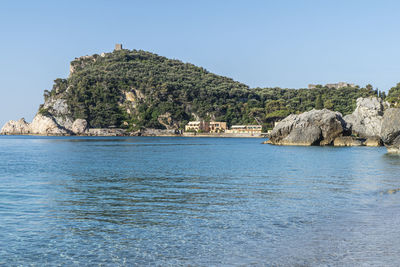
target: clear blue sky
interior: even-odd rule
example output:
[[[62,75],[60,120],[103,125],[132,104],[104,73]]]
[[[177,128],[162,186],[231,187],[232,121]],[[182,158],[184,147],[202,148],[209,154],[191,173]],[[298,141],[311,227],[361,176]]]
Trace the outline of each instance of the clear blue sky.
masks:
[[[0,126],[10,119],[25,118],[30,121],[43,101],[43,90],[51,89],[54,78],[68,77],[70,61],[79,56],[112,51],[115,43],[122,43],[127,49],[141,49],[201,66],[212,72],[230,77],[254,87],[304,88],[309,83],[328,83],[340,81],[353,82],[363,86],[369,83],[385,91],[400,81],[400,1],[284,1],[236,1],[232,0],[194,1],[182,0],[150,1],[39,1],[33,1],[2,1],[0,9]]]

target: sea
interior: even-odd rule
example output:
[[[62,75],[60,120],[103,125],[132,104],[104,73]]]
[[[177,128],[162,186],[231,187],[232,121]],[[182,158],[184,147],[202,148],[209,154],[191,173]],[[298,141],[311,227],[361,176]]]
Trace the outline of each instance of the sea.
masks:
[[[314,147],[276,146],[261,144],[263,140],[254,138],[116,137],[58,137],[0,136],[0,266],[398,266],[400,258],[400,173],[400,156],[387,154],[385,147]]]

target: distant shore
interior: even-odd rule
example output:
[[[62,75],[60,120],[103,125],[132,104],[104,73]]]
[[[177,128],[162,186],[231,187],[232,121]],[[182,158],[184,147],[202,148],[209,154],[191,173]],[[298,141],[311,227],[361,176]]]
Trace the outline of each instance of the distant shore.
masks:
[[[251,134],[229,133],[230,134],[222,133],[197,133],[169,134],[142,134],[140,135],[136,134],[130,135],[132,134],[126,134],[120,135],[113,133],[105,135],[93,135],[89,134],[77,135],[57,135],[51,134],[47,135],[39,134],[1,134],[0,136],[46,136],[61,137],[65,136],[72,137],[136,137],[187,137],[218,138],[266,138],[266,133],[259,134],[253,135],[255,134]]]
[[[264,138],[266,137],[266,133],[258,134],[237,133],[195,133],[197,134],[189,133],[184,133],[178,136],[189,137],[212,137],[231,138]]]

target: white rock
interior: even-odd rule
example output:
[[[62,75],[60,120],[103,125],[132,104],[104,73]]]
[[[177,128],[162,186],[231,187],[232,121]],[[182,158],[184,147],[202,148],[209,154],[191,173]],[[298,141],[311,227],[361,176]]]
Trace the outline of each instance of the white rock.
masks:
[[[52,118],[54,119],[56,123],[66,129],[71,130],[72,130],[73,119],[71,117],[69,113],[69,107],[66,100],[61,98],[53,98],[51,97],[47,99],[46,100],[43,106],[43,109],[47,109],[51,114]]]
[[[41,115],[42,114],[37,114],[30,125],[30,130],[32,134],[45,135],[64,135],[69,133],[66,130],[62,128],[55,122],[53,118]]]
[[[387,102],[385,102],[381,99],[376,97],[371,97],[367,98],[357,98],[357,106],[355,110],[352,114],[344,116],[344,120],[351,125],[352,133],[357,135],[361,137],[369,137],[380,136],[381,128],[383,117],[384,110],[389,106]]]
[[[88,124],[86,120],[82,119],[77,119],[73,122],[72,127],[72,131],[76,134],[84,134],[87,130],[87,128]]]
[[[26,122],[24,118],[21,118],[21,119],[17,121],[11,120],[6,123],[3,127],[0,132],[0,134],[8,135],[12,134],[16,135],[23,134],[29,134],[30,132],[30,128],[29,123]]]

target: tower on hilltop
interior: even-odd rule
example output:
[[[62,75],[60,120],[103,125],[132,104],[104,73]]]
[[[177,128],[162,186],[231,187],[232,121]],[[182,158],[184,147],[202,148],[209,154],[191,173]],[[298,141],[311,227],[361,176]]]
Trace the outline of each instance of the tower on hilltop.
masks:
[[[115,48],[116,51],[124,49],[122,47],[122,44],[117,44],[116,43]]]

